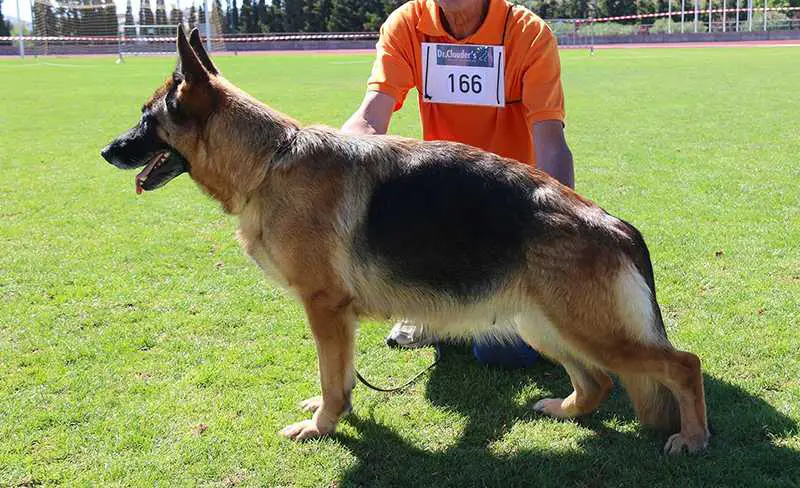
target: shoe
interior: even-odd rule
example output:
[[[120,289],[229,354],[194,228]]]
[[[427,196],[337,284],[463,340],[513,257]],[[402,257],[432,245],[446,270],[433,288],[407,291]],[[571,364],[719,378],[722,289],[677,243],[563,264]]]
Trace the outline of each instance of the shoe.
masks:
[[[437,338],[433,334],[428,334],[424,325],[420,325],[408,320],[401,320],[395,324],[386,339],[386,343],[389,347],[410,349],[428,346],[437,342]]]

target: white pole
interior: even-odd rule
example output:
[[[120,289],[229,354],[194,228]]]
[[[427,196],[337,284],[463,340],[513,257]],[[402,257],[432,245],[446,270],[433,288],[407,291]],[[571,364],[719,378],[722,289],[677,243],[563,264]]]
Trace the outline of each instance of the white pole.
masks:
[[[753,0],[748,0],[748,20],[749,26],[748,31],[752,33],[752,26]]]
[[[740,21],[739,17],[740,13],[740,0],[736,0],[736,32],[739,32],[739,25]]]
[[[767,4],[767,0],[765,0],[764,5],[764,30],[766,33],[767,29],[767,16],[768,12],[767,8],[768,8]]]
[[[699,10],[699,1],[701,0],[695,0],[694,21],[694,33],[698,33]]]
[[[722,15],[723,13],[722,20],[722,31],[726,33],[726,0],[722,0]]]
[[[685,10],[685,0],[681,0],[681,33],[684,33],[684,28]]]
[[[710,33],[712,30],[712,0],[708,0],[708,32]]]
[[[672,0],[668,0],[668,18],[667,16],[668,22],[667,26],[668,28],[668,33],[672,33],[671,25],[672,23]]]
[[[595,49],[594,43],[595,41],[595,24],[594,20],[596,16],[597,0],[593,0],[592,4],[591,17],[592,22],[591,23],[591,40],[590,55],[594,55]]]
[[[22,14],[20,8],[20,4],[19,0],[16,0],[16,4],[18,20],[19,38],[19,53],[20,57],[24,59],[25,56],[24,41],[23,35],[24,31],[24,24],[22,18]]]
[[[212,48],[211,39],[211,25],[212,13],[209,9],[208,4],[208,0],[204,0],[204,6],[206,21],[205,32],[207,48],[207,52],[211,52]]]
[[[667,0],[667,34],[672,34],[672,0]]]

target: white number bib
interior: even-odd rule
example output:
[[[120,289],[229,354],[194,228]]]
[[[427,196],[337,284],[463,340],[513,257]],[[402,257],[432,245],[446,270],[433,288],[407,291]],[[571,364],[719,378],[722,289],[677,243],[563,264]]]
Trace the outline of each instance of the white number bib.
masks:
[[[430,43],[422,42],[423,81],[423,101],[430,103],[439,103],[493,106],[503,107],[505,103],[504,74],[504,46]]]

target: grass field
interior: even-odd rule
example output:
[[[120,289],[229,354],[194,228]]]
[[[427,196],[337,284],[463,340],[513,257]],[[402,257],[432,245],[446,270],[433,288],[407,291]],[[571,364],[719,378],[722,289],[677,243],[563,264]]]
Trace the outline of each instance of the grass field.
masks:
[[[640,228],[650,244],[661,303],[673,342],[703,358],[710,419],[716,432],[707,455],[675,459],[660,455],[664,437],[640,429],[620,389],[594,415],[573,423],[537,417],[529,409],[537,398],[571,392],[564,370],[545,361],[527,371],[499,371],[476,366],[466,347],[448,347],[441,364],[407,392],[389,395],[356,388],[354,410],[332,438],[298,444],[277,437],[279,428],[305,417],[296,404],[318,391],[314,345],[298,305],[266,282],[233,241],[234,223],[184,175],[159,191],[136,197],[133,173],[116,170],[100,159],[99,148],[136,121],[141,104],[172,68],[172,58],[131,59],[117,66],[112,58],[0,60],[0,450],[0,486],[335,486],[339,487],[494,486],[662,487],[693,486],[800,486],[800,114],[800,49],[624,50],[562,53],[568,116],[568,140],[575,156],[578,190]],[[359,103],[370,66],[369,56],[218,57],[217,62],[228,78],[273,106],[305,121],[340,125]],[[385,324],[365,324],[360,333],[357,364],[366,375],[380,384],[400,380],[427,365],[432,351],[396,352],[382,346]],[[391,132],[419,136],[415,99],[393,120]]]

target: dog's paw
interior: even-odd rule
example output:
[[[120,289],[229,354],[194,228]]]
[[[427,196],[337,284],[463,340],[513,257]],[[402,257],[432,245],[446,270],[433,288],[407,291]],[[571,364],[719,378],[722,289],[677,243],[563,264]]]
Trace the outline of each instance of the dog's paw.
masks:
[[[664,453],[670,455],[678,455],[686,453],[693,454],[701,452],[707,449],[710,436],[708,434],[692,435],[687,435],[680,432],[670,436],[667,441],[664,447]]]
[[[333,432],[334,428],[325,428],[318,425],[314,419],[307,420],[292,424],[279,431],[281,436],[297,441],[318,438],[329,434]]]
[[[549,398],[540,400],[533,405],[533,410],[539,413],[558,418],[565,418],[567,416],[562,407],[563,399],[558,398],[552,399]]]
[[[313,413],[317,411],[321,407],[322,403],[322,396],[316,396],[307,399],[300,402],[300,406],[302,410]]]

